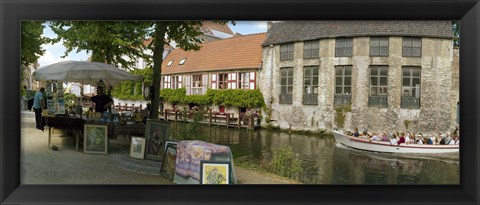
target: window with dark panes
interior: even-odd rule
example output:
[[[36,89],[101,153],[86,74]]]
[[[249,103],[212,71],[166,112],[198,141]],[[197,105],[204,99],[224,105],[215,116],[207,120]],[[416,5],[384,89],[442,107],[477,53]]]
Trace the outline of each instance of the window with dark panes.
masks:
[[[389,38],[387,37],[371,37],[370,40],[370,56],[388,56],[389,54]]]
[[[280,46],[280,60],[284,61],[289,60],[293,60],[294,54],[294,44],[292,43],[288,44],[284,44]]]
[[[369,106],[384,107],[388,107],[388,66],[371,66],[370,69],[370,87],[369,102]]]
[[[191,90],[192,88],[192,94],[194,95],[198,95],[202,94],[202,75],[193,75],[192,78],[192,85]]]
[[[334,104],[337,105],[350,104],[351,100],[351,95],[352,89],[351,91],[352,71],[352,66],[335,66],[335,89]]]
[[[307,59],[319,58],[319,41],[317,40],[313,41],[305,41],[304,44],[304,58]]]
[[[228,89],[228,74],[226,73],[220,73],[222,74],[218,74],[218,89]]]
[[[336,39],[335,52],[335,56],[338,57],[348,57],[352,56],[353,50],[353,38],[338,38]]]
[[[319,66],[307,66],[305,67],[304,68],[304,85],[303,104],[306,105],[317,105],[318,103],[318,87],[319,81],[318,83]]]
[[[287,68],[281,68],[280,71],[281,77],[280,82],[280,86],[281,90],[279,100],[280,104],[292,104],[293,100],[293,70],[292,66]]]
[[[402,44],[402,53],[403,57],[421,57],[422,44],[421,39],[420,37],[403,37]]]
[[[418,109],[420,108],[421,86],[421,67],[416,67],[406,66],[402,68],[402,87],[401,104],[401,108]]]

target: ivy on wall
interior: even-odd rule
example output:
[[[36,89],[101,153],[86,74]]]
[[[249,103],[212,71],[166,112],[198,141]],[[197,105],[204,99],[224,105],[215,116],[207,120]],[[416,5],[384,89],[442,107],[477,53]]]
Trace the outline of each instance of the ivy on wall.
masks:
[[[263,96],[259,89],[253,90],[236,90],[232,89],[226,90],[216,90],[208,89],[205,95],[186,95],[186,91],[185,87],[180,89],[163,89],[160,91],[160,95],[165,101],[173,103],[177,103],[188,104],[192,103],[200,105],[209,105],[213,104],[225,106],[246,107],[265,107]]]
[[[246,107],[266,107],[263,96],[259,89],[251,90],[238,90],[234,89],[222,90],[216,90],[208,89],[205,95],[186,95],[186,88],[182,88],[178,89],[160,89],[160,98],[167,102],[176,103],[189,104],[191,103],[199,105],[211,105],[213,104],[225,106]],[[142,94],[142,82],[124,81],[113,88],[111,95],[116,98],[123,100],[143,100],[144,98]],[[150,84],[152,83],[153,70],[150,66],[141,70],[133,70],[129,72],[136,75],[143,75],[145,83]]]
[[[143,100],[144,98],[142,92],[142,82],[127,81],[123,81],[118,84],[118,85],[114,87],[111,93],[112,97],[114,97],[123,100]],[[131,73],[136,75],[140,75],[144,77],[144,81],[143,82],[150,84],[151,84],[152,80],[153,71],[151,67],[147,67],[147,68],[140,70],[136,70],[128,71]]]

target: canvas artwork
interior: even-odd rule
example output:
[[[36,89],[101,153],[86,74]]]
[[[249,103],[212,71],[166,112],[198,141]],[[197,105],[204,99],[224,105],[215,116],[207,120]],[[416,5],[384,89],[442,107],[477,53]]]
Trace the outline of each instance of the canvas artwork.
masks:
[[[55,104],[54,108],[55,106],[55,114],[65,114],[65,102],[63,98],[60,98],[56,100]]]
[[[84,127],[84,152],[86,153],[99,154],[107,154],[108,152],[108,129],[107,125],[101,125],[85,124]]]
[[[208,161],[201,160],[201,173],[200,171],[201,178],[200,183],[203,184],[229,184],[230,164],[230,162]]]
[[[172,143],[168,143],[170,144],[166,144],[166,148],[163,162],[161,167],[160,174],[171,181],[173,181],[174,173],[175,173],[176,155],[176,144]]]
[[[131,142],[130,156],[133,158],[144,159],[145,151],[145,138],[141,137],[132,137]]]
[[[156,120],[148,120],[146,124],[145,138],[146,140],[146,149],[145,158],[155,160],[163,160],[163,157],[165,148],[165,140],[169,139],[170,127],[170,123]]]
[[[173,145],[175,148],[178,143],[178,141],[175,141],[167,140],[165,141],[165,145],[164,152],[168,151],[167,150],[167,148],[169,145]]]

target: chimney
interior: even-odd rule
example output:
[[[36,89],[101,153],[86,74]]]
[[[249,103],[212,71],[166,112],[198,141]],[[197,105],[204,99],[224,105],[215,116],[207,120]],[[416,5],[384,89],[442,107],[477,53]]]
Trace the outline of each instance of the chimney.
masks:
[[[267,24],[267,31],[271,28],[273,24],[272,21],[268,21]]]

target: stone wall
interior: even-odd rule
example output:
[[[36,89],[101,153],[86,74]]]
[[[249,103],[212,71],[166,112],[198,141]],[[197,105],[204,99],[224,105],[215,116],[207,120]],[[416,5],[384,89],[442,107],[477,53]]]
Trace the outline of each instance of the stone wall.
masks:
[[[404,120],[409,120],[413,122],[408,129],[415,132],[444,132],[454,128],[456,116],[456,103],[458,99],[458,69],[458,61],[455,65],[453,58],[453,47],[451,39],[422,38],[422,58],[402,58],[402,37],[389,37],[389,57],[369,57],[370,37],[354,37],[353,57],[334,57],[335,49],[335,39],[320,39],[320,59],[303,59],[303,42],[295,42],[294,47],[294,59],[289,61],[279,61],[280,45],[268,46],[263,47],[263,66],[259,76],[259,84],[267,105],[271,110],[271,125],[286,129],[315,131],[342,128],[335,123],[334,94],[334,85],[335,81],[334,66],[341,65],[352,65],[352,97],[351,112],[347,114],[344,129],[351,129],[356,128],[374,130],[405,130]],[[402,66],[421,66],[421,109],[404,109],[400,108],[402,80]],[[388,108],[377,108],[368,106],[370,65],[388,65]],[[303,105],[303,66],[317,65],[320,67],[319,82],[318,105]],[[282,67],[294,67],[293,86],[293,104],[279,104],[280,84],[280,71]],[[268,125],[264,120],[261,125]]]

